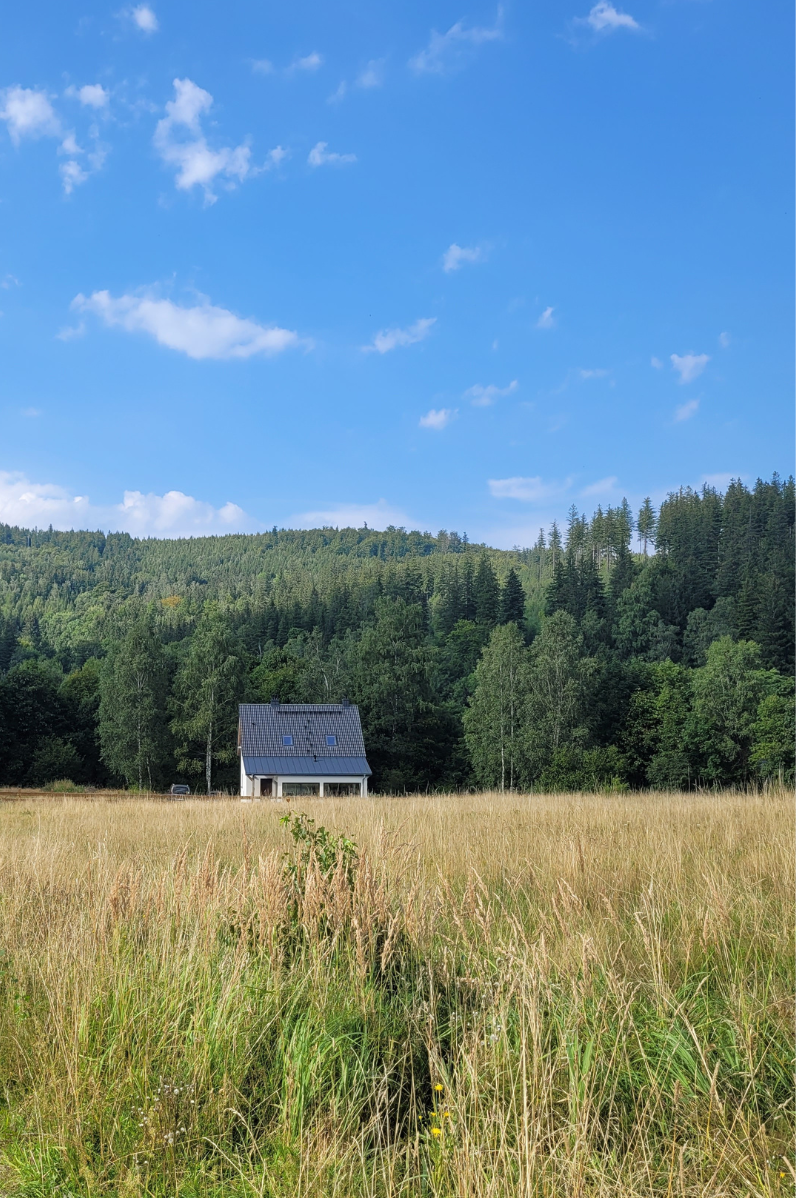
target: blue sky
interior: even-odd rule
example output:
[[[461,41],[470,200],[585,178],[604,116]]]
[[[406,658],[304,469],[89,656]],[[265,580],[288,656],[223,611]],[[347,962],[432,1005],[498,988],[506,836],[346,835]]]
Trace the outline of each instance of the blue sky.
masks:
[[[792,470],[792,6],[780,0],[761,6],[734,0],[538,0],[532,3],[295,2],[291,5],[160,0],[117,8],[98,1],[50,3],[6,9],[0,50],[0,521],[169,535],[334,524],[455,529],[498,546],[526,545],[574,502],[581,510],[690,485]]]

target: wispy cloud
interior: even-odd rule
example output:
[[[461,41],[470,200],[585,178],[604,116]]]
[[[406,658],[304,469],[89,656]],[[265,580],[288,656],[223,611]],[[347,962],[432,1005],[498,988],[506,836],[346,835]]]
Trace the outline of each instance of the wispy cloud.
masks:
[[[237,505],[229,501],[218,507],[177,490],[171,490],[162,495],[131,490],[125,491],[121,503],[94,505],[88,495],[76,495],[59,484],[33,482],[22,473],[0,472],[0,521],[24,527],[46,526],[50,524],[59,529],[107,528],[116,531],[125,531],[135,536],[184,537],[254,530],[258,525]]]
[[[384,79],[384,75],[385,59],[372,59],[365,66],[355,79],[355,86],[364,90],[368,90],[382,86]]]
[[[650,362],[651,367],[657,370],[663,369],[663,363],[660,359],[655,356],[652,356]]]
[[[578,376],[583,380],[598,379],[603,378],[608,376],[610,372],[607,369],[601,368],[578,369]]]
[[[472,406],[491,406],[500,398],[507,396],[518,389],[518,380],[512,380],[507,386],[502,388],[494,384],[483,385],[476,384],[464,391],[464,397],[470,399]]]
[[[201,118],[212,108],[213,98],[211,94],[187,79],[174,79],[175,98],[165,105],[166,115],[157,123],[153,140],[156,149],[164,163],[176,169],[175,185],[178,189],[189,191],[197,185],[203,189],[206,203],[210,204],[216,201],[213,185],[217,179],[224,178],[227,187],[277,165],[286,154],[280,146],[271,152],[261,167],[252,166],[250,147],[246,144],[214,150],[209,146],[202,129]]]
[[[229,310],[211,305],[207,299],[192,307],[183,307],[150,294],[112,297],[108,291],[98,291],[87,297],[79,293],[71,305],[74,310],[95,315],[108,326],[150,335],[161,345],[184,353],[195,360],[214,359],[245,359],[258,354],[272,356],[300,344],[297,332],[274,326],[265,326],[251,320],[239,317]]]
[[[130,18],[136,27],[142,32],[146,34],[151,34],[155,32],[159,29],[159,23],[156,15],[153,9],[147,4],[140,4],[129,10],[129,14]]]
[[[20,414],[26,418],[37,418],[42,416],[42,410],[34,407],[27,407],[29,408],[22,409]]]
[[[583,497],[588,497],[606,495],[611,493],[615,490],[618,480],[617,476],[608,476],[584,487],[579,494]]]
[[[498,8],[496,24],[492,27],[465,27],[463,21],[458,21],[443,34],[432,29],[428,45],[409,60],[409,67],[418,74],[428,73],[442,74],[464,63],[478,47],[485,43],[501,39],[503,35],[502,22],[502,8]]]
[[[631,15],[617,10],[608,0],[600,0],[591,9],[587,17],[583,18],[577,18],[578,22],[588,25],[594,32],[605,33],[623,29],[634,31],[640,31],[641,27]]]
[[[254,73],[266,75],[273,73],[274,69],[273,63],[267,59],[256,59],[251,61],[251,68]]]
[[[419,423],[420,427],[441,431],[457,416],[459,410],[444,408],[438,410],[432,409],[426,414],[420,418]]]
[[[479,246],[471,247],[462,247],[454,242],[444,253],[442,261],[444,272],[452,272],[458,270],[464,263],[475,263],[484,261],[485,255],[483,248]]]
[[[375,352],[381,354],[386,353],[398,347],[403,347],[418,343],[426,338],[437,318],[420,318],[412,325],[406,328],[393,328],[381,330],[375,334],[370,345],[362,347],[364,353]]]
[[[295,58],[287,69],[288,73],[297,72],[307,72],[311,73],[317,71],[322,65],[324,60],[322,55],[318,51],[314,51],[305,56]]]
[[[384,59],[374,59],[369,61],[356,77],[351,86],[346,80],[342,80],[335,91],[327,98],[327,103],[334,104],[341,102],[352,88],[362,90],[371,90],[382,86],[384,81]]]
[[[696,379],[704,370],[710,359],[710,355],[689,353],[682,356],[672,353],[670,357],[673,368],[680,376],[678,380],[679,384],[686,384]]]
[[[85,322],[81,320],[77,326],[68,326],[61,329],[56,335],[56,339],[65,342],[78,338],[84,335],[86,330]]]
[[[373,529],[383,529],[389,526],[408,526],[410,522],[406,514],[403,510],[392,505],[382,498],[375,503],[365,504],[347,503],[343,502],[331,505],[327,508],[300,513],[290,517],[290,525],[303,528],[331,527],[338,528],[350,527],[359,528],[366,526]]]
[[[536,321],[536,327],[539,329],[549,330],[555,326],[555,319],[553,315],[554,309],[551,305],[545,309]]]
[[[546,482],[540,477],[515,477],[501,479],[492,479],[488,480],[490,492],[494,498],[507,498],[520,500],[528,502],[536,502],[560,496],[568,490],[571,484],[569,479],[565,483],[551,482]]]
[[[676,408],[674,418],[675,422],[680,422],[688,420],[694,416],[698,410],[700,401],[696,398],[681,405]]]
[[[728,348],[731,343],[731,336],[728,331],[724,331],[719,334],[718,340],[721,347],[725,349]]]
[[[342,153],[332,152],[327,150],[328,143],[320,140],[309,153],[307,161],[310,166],[314,168],[326,165],[339,166],[353,163],[357,161],[356,155],[352,153]]]

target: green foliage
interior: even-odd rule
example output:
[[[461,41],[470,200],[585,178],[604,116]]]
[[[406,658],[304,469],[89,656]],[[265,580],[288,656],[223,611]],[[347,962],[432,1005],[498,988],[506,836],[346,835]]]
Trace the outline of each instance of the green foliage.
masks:
[[[236,736],[239,702],[244,686],[244,663],[242,649],[233,631],[214,605],[209,605],[191,639],[188,655],[177,671],[174,688],[176,714],[171,726],[174,735],[178,768],[189,776],[204,773],[207,794],[212,791],[214,766],[232,765],[236,760]]]
[[[577,751],[617,746],[633,785],[687,786],[767,778],[750,738],[759,681],[751,680],[743,720],[725,722],[700,689],[695,673],[708,667],[710,647],[724,637],[756,644],[758,659],[743,658],[740,673],[774,670],[781,681],[794,669],[794,484],[776,476],[751,488],[734,481],[723,496],[710,487],[673,493],[655,510],[646,499],[635,521],[640,553],[631,553],[634,521],[626,501],[587,517],[572,506],[564,540],[556,525],[530,548],[504,552],[473,545],[456,533],[325,529],[171,541],[0,527],[0,784],[43,785],[65,774],[81,784],[157,787],[174,780],[174,769],[206,788],[235,786],[235,711],[239,701],[338,702],[344,695],[359,704],[375,788],[392,792],[501,783],[487,724],[478,744],[465,734],[468,706],[475,705],[476,667],[495,626],[515,625],[525,639],[548,646],[560,615],[572,619],[577,648],[558,684],[558,700],[539,672],[523,720],[530,730],[508,769],[514,785],[536,785],[560,746]],[[656,726],[654,709],[674,696],[651,667],[670,663],[685,667],[684,714]],[[557,702],[573,708],[562,725],[551,715]],[[781,684],[772,676],[757,701]]]
[[[486,788],[514,789],[524,775],[524,734],[526,723],[525,710],[528,698],[528,654],[516,623],[508,623],[494,629],[475,671],[475,687],[471,702],[464,714],[465,738],[478,784]]]
[[[794,782],[794,728],[796,724],[796,709],[794,703],[794,678],[778,678],[770,680],[774,691],[762,697],[757,709],[756,718],[752,727],[752,747],[750,762],[760,777],[767,780],[777,779],[781,782]]]
[[[316,827],[315,820],[302,813],[288,813],[280,818],[280,825],[288,828],[298,855],[288,862],[286,868],[289,876],[296,882],[303,881],[310,866],[315,863],[324,877],[328,878],[339,871],[351,886],[359,856],[357,844],[342,833],[335,836],[328,832],[323,825]]]
[[[104,663],[100,684],[99,733],[103,760],[111,771],[139,789],[163,788],[170,759],[170,747],[166,719],[168,684],[167,664],[162,642],[157,635],[151,615],[143,615],[131,625],[121,640],[112,646]]]

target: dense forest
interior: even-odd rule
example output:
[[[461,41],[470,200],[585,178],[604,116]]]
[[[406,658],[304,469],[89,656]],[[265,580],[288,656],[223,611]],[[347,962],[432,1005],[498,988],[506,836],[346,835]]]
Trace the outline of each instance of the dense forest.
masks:
[[[793,777],[794,671],[794,483],[775,476],[750,488],[735,480],[723,495],[711,487],[671,493],[657,512],[648,499],[635,514],[626,502],[588,518],[572,507],[565,530],[554,525],[532,548],[499,552],[454,533],[325,529],[175,540],[136,540],[124,534],[27,530],[0,524],[0,786],[121,785],[149,790],[183,779],[199,790],[237,788],[236,709],[239,701],[339,701],[344,695],[360,705],[374,788],[383,792],[494,787],[525,789],[729,785]]]

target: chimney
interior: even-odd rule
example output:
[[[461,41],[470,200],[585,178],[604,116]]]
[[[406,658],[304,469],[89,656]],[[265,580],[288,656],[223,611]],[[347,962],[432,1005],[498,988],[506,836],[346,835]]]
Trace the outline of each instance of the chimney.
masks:
[[[272,696],[270,701],[270,705],[274,708],[278,708],[280,705],[280,701],[278,696]]]
[[[347,696],[342,696],[341,704],[343,708],[347,708],[350,706],[350,702]]]

